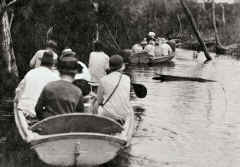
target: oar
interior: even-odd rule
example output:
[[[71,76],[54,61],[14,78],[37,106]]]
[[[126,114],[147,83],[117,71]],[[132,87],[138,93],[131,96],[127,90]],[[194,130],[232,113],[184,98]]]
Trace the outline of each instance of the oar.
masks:
[[[147,94],[147,90],[145,86],[141,84],[137,83],[133,83],[133,81],[131,84],[133,87],[135,93],[138,98],[145,98]]]
[[[92,86],[98,86],[99,84],[92,82],[86,81],[82,79],[78,79],[73,82],[76,86],[77,86],[83,91],[84,95],[88,94],[89,93]],[[147,93],[147,90],[145,86],[141,84],[131,82],[131,84],[133,87],[135,93],[138,98],[142,98],[146,97]]]
[[[166,81],[189,81],[204,82],[215,82],[217,81],[202,78],[194,77],[177,76],[170,75],[158,74],[159,73],[155,74],[158,75],[158,76],[151,78],[155,80]]]

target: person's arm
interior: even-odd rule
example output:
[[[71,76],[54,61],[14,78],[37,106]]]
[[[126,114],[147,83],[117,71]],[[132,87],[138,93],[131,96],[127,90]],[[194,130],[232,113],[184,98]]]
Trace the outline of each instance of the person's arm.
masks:
[[[21,97],[24,90],[25,84],[25,79],[22,79],[15,91],[15,95],[16,93],[15,98],[16,99],[14,99],[17,104],[18,102]]]
[[[38,99],[37,103],[35,107],[35,110],[37,118],[41,120],[42,119],[44,119],[43,115],[45,103],[44,98],[45,100],[45,90],[43,90],[39,98]]]
[[[84,106],[82,93],[81,92],[81,97],[80,97],[76,108],[76,112],[84,112]]]
[[[37,51],[34,55],[30,61],[30,65],[29,63],[30,68],[34,68],[36,63],[36,61],[38,57],[39,51]]]

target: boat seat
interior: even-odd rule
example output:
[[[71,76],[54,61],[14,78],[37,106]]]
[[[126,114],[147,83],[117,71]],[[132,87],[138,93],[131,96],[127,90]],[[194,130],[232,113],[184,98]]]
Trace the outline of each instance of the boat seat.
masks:
[[[49,117],[37,123],[30,127],[31,130],[40,134],[41,135],[59,134],[63,133],[76,132],[90,132],[94,133],[113,134],[120,133],[123,129],[123,128],[120,124],[113,120],[108,118],[96,115],[88,114],[76,113],[72,113],[70,114],[63,114]]]

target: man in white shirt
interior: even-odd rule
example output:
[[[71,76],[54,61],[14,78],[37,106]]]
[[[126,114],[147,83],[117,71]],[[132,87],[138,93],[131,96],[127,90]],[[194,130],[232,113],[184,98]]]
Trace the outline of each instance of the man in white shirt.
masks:
[[[54,63],[54,57],[53,53],[49,51],[45,51],[42,57],[40,66],[29,71],[25,76],[18,86],[16,90],[16,97],[17,105],[18,109],[22,111],[26,117],[30,117],[32,118],[36,117],[35,106],[40,95],[43,89],[46,84],[52,81],[60,80],[60,76],[56,73],[52,71],[52,67]]]
[[[155,43],[152,39],[151,41],[150,39],[149,44],[146,45],[144,49],[144,51],[146,51],[150,56],[154,57],[155,55]]]
[[[101,78],[107,74],[106,71],[109,67],[109,56],[103,51],[104,49],[103,45],[100,41],[96,41],[94,45],[95,51],[91,52],[89,58],[89,69],[91,76],[91,81],[97,83],[99,83]]]
[[[109,117],[117,121],[122,124],[124,124],[124,123],[129,116],[133,113],[132,107],[130,101],[130,89],[131,85],[130,83],[130,79],[127,75],[123,74],[122,73],[124,69],[123,59],[121,56],[117,55],[113,55],[110,59],[109,64],[110,62],[110,74],[107,75],[102,78],[101,79],[100,84],[97,95],[98,103],[101,107],[100,106],[98,110],[98,114],[104,116]],[[95,108],[98,108],[96,105]]]
[[[77,64],[78,64],[80,71],[76,74],[74,79],[76,80],[77,79],[83,79],[89,82],[91,81],[91,76],[89,71],[86,65],[82,62],[78,60]],[[63,50],[60,58],[61,60],[64,57],[72,56],[76,57],[76,53],[69,48],[67,48]]]
[[[167,40],[163,38],[162,40],[161,38],[161,42],[160,46],[162,49],[162,56],[170,56],[171,55],[173,51],[169,44],[165,43],[167,42]]]
[[[49,40],[48,42],[47,40],[46,49],[42,49],[37,51],[32,58],[29,65],[30,65],[31,68],[35,68],[40,66],[41,64],[42,58],[45,51],[51,51],[53,53],[54,65],[51,67],[54,69],[56,69],[56,65],[58,57],[57,53],[56,55],[57,43],[55,41],[51,40]]]

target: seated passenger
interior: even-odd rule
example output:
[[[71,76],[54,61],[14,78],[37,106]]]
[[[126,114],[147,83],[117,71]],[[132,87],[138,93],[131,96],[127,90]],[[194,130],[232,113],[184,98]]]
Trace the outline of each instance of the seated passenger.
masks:
[[[162,37],[160,46],[162,49],[162,55],[165,56],[170,56],[173,52],[173,51],[169,44],[167,44],[167,40],[163,38]]]
[[[158,41],[157,40],[155,47],[154,53],[155,57],[161,57],[163,54],[163,50],[161,46],[159,45],[162,44]]]
[[[53,81],[59,80],[60,78],[57,74],[52,71],[51,69],[54,63],[53,53],[46,50],[43,54],[41,61],[40,67],[35,68],[29,71],[25,76],[16,89],[16,99],[18,104],[17,106],[19,110],[22,110],[26,118],[27,117],[32,118],[36,117],[35,108],[35,106],[40,95],[45,85],[50,82]]]
[[[79,68],[82,70],[80,71],[75,75],[75,79],[83,79],[89,82],[91,81],[91,76],[89,71],[87,67],[83,62],[79,61],[77,62],[79,66]],[[76,53],[71,50],[73,49],[68,48],[66,50],[65,48],[62,52],[60,59],[63,57],[72,56],[76,56]]]
[[[37,114],[38,119],[43,119],[50,116],[55,115],[67,113],[79,112],[83,112],[84,109],[83,104],[83,99],[82,92],[79,88],[72,84],[73,81],[76,73],[77,73],[77,59],[74,57],[64,57],[59,60],[58,69],[60,73],[61,80],[57,81],[51,82],[45,86],[40,96],[35,109]]]
[[[109,74],[105,76],[101,79],[100,84],[97,95],[98,103],[96,103],[96,107],[98,110],[98,114],[104,116],[111,118],[122,124],[124,124],[124,123],[128,117],[133,112],[132,107],[130,103],[130,79],[127,75],[123,74],[122,75],[124,68],[123,59],[121,56],[117,55],[113,55],[110,59],[109,63],[110,65],[110,74]],[[98,108],[98,104],[101,106]]]
[[[57,47],[57,43],[55,41],[51,40],[49,40],[48,42],[47,40],[46,49],[38,50],[34,55],[31,60],[29,65],[30,65],[31,68],[35,68],[40,66],[41,64],[42,59],[44,52],[49,51],[51,51],[53,55],[54,61],[54,65],[52,67],[54,71],[56,68],[56,67],[58,56],[56,53]]]
[[[151,56],[154,57],[155,55],[154,51],[155,53],[155,43],[152,39],[151,41],[150,39],[149,44],[147,44],[144,50],[145,51]]]
[[[141,53],[143,50],[143,48],[140,44],[136,43],[138,44],[134,44],[132,47],[133,54],[134,53]]]

